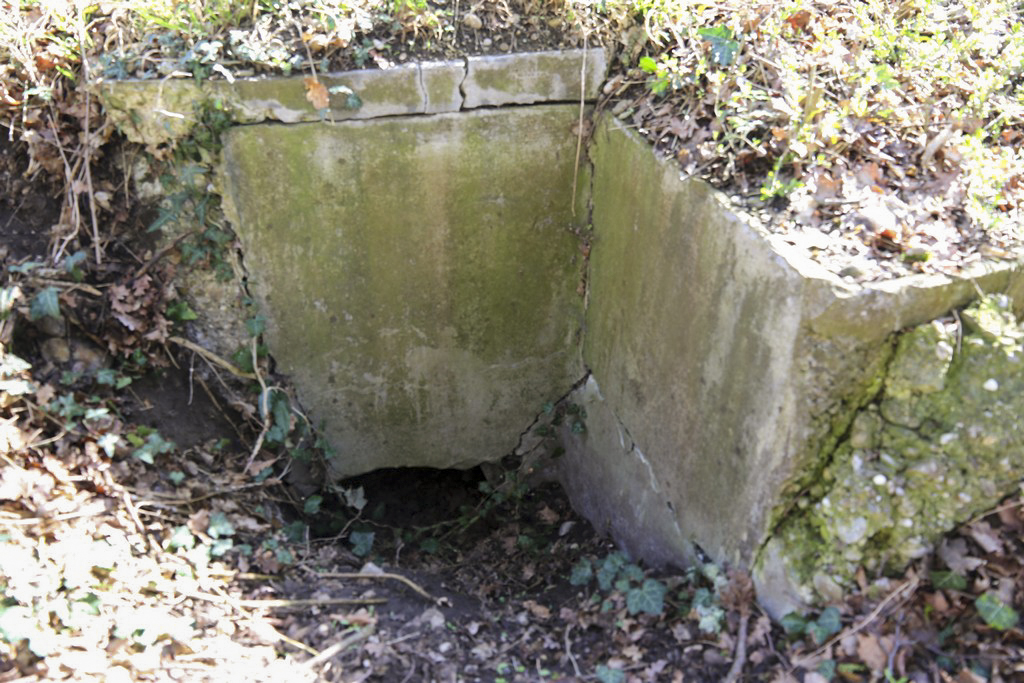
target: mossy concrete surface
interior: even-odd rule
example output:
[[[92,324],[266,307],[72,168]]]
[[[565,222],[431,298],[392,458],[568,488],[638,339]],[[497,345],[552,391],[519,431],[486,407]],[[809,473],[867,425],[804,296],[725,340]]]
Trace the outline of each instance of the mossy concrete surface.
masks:
[[[715,560],[753,568],[762,601],[777,616],[807,603],[830,599],[829,590],[849,578],[849,561],[821,580],[815,558],[835,557],[822,549],[863,531],[856,561],[871,565],[887,552],[886,538],[907,540],[898,534],[877,532],[888,508],[846,519],[865,505],[865,491],[837,473],[854,460],[848,437],[875,414],[914,415],[927,410],[944,414],[938,439],[963,444],[971,423],[1002,447],[1017,433],[1016,402],[980,422],[980,407],[967,419],[956,411],[941,413],[941,406],[994,397],[970,384],[992,378],[1010,391],[1019,384],[1019,367],[1002,353],[985,352],[985,368],[966,369],[979,349],[969,346],[962,371],[946,383],[952,393],[934,391],[911,408],[905,402],[939,383],[939,370],[917,379],[918,362],[903,362],[902,329],[937,318],[977,296],[977,290],[1020,290],[1020,264],[981,266],[970,281],[935,276],[862,287],[847,284],[785,245],[779,237],[759,232],[733,215],[718,194],[700,181],[680,179],[677,165],[656,158],[645,143],[613,119],[599,124],[590,153],[594,164],[593,211],[594,245],[591,255],[584,358],[592,373],[591,381],[572,398],[587,407],[589,429],[582,437],[566,438],[567,452],[557,467],[572,499],[600,527],[612,531],[628,550],[653,562],[689,563],[695,543]],[[998,458],[968,493],[976,510],[1008,491]],[[895,434],[918,428],[904,425],[873,438],[894,442],[889,457],[902,464],[929,450],[906,434],[897,449]],[[967,507],[955,503],[927,533],[918,528],[919,547],[934,540],[933,530],[961,520]],[[851,513],[834,523],[826,512],[807,513],[830,489],[831,508]],[[910,396],[873,408],[881,391],[899,394],[905,386]],[[810,527],[806,545],[785,540]],[[936,517],[941,500],[915,512]],[[961,475],[946,477],[957,481],[972,474],[960,465]],[[928,467],[957,469],[953,464],[931,462]],[[910,465],[885,465],[903,472]]]
[[[860,566],[870,575],[901,570],[909,562],[926,554],[946,531],[985,510],[1018,486],[1024,465],[1024,435],[1019,418],[1024,414],[1024,329],[1017,322],[1006,295],[994,295],[973,303],[956,318],[919,325],[898,336],[880,393],[856,418],[833,454],[822,477],[802,501],[802,513],[788,516],[774,535],[769,553],[780,560],[803,602],[842,600],[842,586],[851,584]]]
[[[555,400],[583,375],[577,348],[584,302],[577,290],[583,266],[571,204],[577,138],[570,132],[579,110],[573,106],[541,106],[524,109],[324,124],[264,125],[233,128],[224,138],[225,201],[243,246],[250,287],[268,318],[267,339],[279,370],[293,379],[303,405],[338,452],[331,465],[335,478],[396,466],[465,467],[507,455],[546,401]]]
[[[488,106],[594,100],[607,73],[606,55],[602,48],[553,52],[471,57],[461,60],[407,64],[379,70],[361,70],[317,75],[316,80],[328,90],[328,108],[318,110],[307,96],[311,74],[280,78],[246,78],[197,81],[180,79],[110,81],[93,86],[104,105],[108,119],[122,131],[130,141],[154,147],[187,137],[198,119],[200,106],[222,110],[235,123],[283,122],[288,123],[374,119],[387,116],[444,113]]]
[[[465,94],[465,107],[500,106],[512,104],[532,104],[540,102],[568,102],[595,99],[607,73],[606,55],[602,48],[558,52],[543,52],[493,56],[475,56],[467,58],[467,74],[462,89]]]

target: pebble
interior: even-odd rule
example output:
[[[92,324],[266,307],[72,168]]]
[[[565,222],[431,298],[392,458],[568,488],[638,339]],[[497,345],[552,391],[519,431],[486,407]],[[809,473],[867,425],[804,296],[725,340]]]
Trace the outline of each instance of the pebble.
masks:
[[[993,378],[990,378],[984,382],[983,387],[986,390],[992,392],[997,391],[999,387],[998,381]]]
[[[472,13],[467,13],[463,18],[463,23],[466,27],[474,30],[478,30],[482,28],[482,20],[476,15]]]

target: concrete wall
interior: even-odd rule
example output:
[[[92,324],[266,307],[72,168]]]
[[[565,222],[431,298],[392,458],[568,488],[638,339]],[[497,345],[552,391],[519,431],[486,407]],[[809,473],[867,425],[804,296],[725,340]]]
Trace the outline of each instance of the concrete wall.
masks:
[[[584,374],[577,350],[584,298],[577,291],[583,268],[571,203],[577,138],[571,132],[578,106],[540,106],[524,109],[316,124],[241,126],[225,135],[225,196],[230,199],[230,216],[242,243],[251,290],[268,318],[267,338],[279,370],[293,379],[304,406],[338,451],[331,472],[340,477],[396,466],[467,467],[508,454],[545,402],[557,399]]]
[[[701,181],[681,179],[676,163],[658,160],[646,143],[618,122],[607,118],[599,125],[590,152],[594,165],[593,230],[584,359],[593,375],[571,399],[585,406],[589,428],[584,435],[563,434],[567,452],[556,467],[574,504],[634,554],[656,563],[687,564],[695,556],[694,543],[715,560],[754,568],[763,603],[778,616],[809,601],[827,599],[830,587],[851,577],[823,562],[814,545],[835,543],[827,527],[848,522],[830,517],[823,534],[791,534],[788,542],[769,544],[774,532],[832,493],[840,507],[843,491],[830,471],[838,446],[854,421],[882,392],[899,330],[937,317],[977,296],[975,284],[989,291],[1020,289],[1021,279],[1014,264],[983,268],[971,281],[932,276],[863,287],[847,285],[774,236],[756,230],[733,215],[720,196]]]

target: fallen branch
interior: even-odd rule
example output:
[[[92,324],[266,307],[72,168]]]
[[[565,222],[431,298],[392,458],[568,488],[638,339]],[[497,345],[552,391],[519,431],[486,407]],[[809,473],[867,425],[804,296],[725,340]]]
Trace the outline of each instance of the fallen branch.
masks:
[[[571,623],[566,629],[564,633],[564,645],[566,654],[572,665],[577,679],[582,679],[583,676],[576,659],[572,652],[570,640],[570,636],[573,626]]]
[[[200,355],[212,363],[218,366],[239,378],[251,380],[258,380],[257,376],[252,373],[247,373],[242,371],[225,359],[189,340],[176,336],[171,336],[167,340],[177,345],[188,349]]]
[[[736,683],[741,675],[746,659],[746,644],[749,616],[748,612],[745,610],[741,612],[738,637],[735,653],[734,660],[723,682],[724,683]]]
[[[326,572],[320,573],[318,572],[314,574],[319,578],[358,579],[382,579],[395,580],[402,583],[424,598],[432,602],[438,602],[435,598],[424,589],[414,582],[406,577],[398,574],[390,573],[340,572]]]
[[[376,627],[372,624],[365,628],[357,631],[344,638],[337,643],[328,647],[312,658],[301,664],[305,669],[313,669],[326,662],[339,653],[368,638],[374,633]]]
[[[190,592],[183,592],[185,596],[218,604],[229,604],[248,609],[263,609],[340,605],[361,605],[359,606],[386,604],[388,600],[381,598],[337,598],[305,599],[233,599],[206,593]]]

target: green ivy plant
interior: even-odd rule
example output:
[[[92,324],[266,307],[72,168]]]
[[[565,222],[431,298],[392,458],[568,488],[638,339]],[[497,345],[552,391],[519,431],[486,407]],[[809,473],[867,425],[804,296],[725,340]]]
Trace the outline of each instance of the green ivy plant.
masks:
[[[655,579],[646,577],[644,572],[638,565],[631,563],[621,552],[614,552],[599,561],[584,557],[572,568],[569,580],[572,586],[585,586],[595,580],[600,591],[607,594],[614,590],[625,596],[627,611],[631,616],[642,613],[655,616],[660,615],[664,610],[667,588],[664,583]],[[611,608],[611,601],[606,598],[604,608]]]

